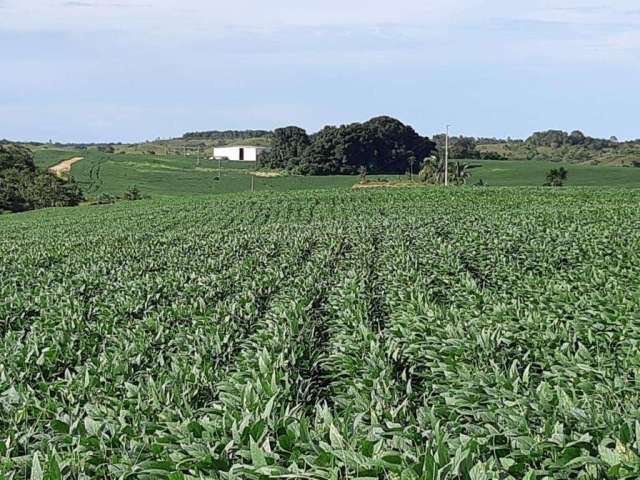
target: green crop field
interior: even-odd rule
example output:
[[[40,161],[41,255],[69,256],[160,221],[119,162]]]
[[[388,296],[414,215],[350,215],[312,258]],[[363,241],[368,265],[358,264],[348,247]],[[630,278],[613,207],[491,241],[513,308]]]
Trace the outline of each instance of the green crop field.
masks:
[[[219,182],[218,161],[191,157],[131,154],[105,154],[92,149],[75,151],[69,150],[38,150],[34,153],[37,166],[48,167],[62,160],[80,156],[85,158],[73,166],[71,174],[78,181],[88,197],[95,197],[103,193],[120,195],[134,185],[146,194],[155,196],[197,195],[251,191],[251,177],[249,173],[256,168],[254,162],[222,162],[222,174]],[[564,165],[569,171],[568,185],[579,186],[631,186],[640,187],[640,168],[599,166],[572,165],[541,161],[471,161],[469,184],[481,180],[491,186],[539,186],[543,184],[548,170]],[[285,191],[305,189],[349,188],[360,180],[357,176],[282,176],[273,178],[254,177],[254,189],[258,191]],[[373,176],[369,179],[407,180],[406,176],[389,175]]]
[[[415,189],[235,194],[148,200],[93,207],[53,209],[0,217],[0,361],[0,478],[335,479],[638,479],[640,472],[640,191],[635,189],[570,188],[505,188]]]
[[[144,193],[155,197],[169,196],[200,195],[251,191],[251,177],[249,173],[255,169],[255,162],[221,161],[221,181],[218,180],[219,170],[217,161],[192,157],[131,154],[124,155],[100,153],[95,150],[51,152],[46,151],[35,151],[35,164],[50,166],[52,158],[65,159],[80,156],[85,159],[73,165],[71,174],[79,183],[88,197],[94,197],[104,193],[119,195],[135,185]],[[303,177],[284,176],[273,178],[254,177],[254,188],[258,191],[282,191],[302,189],[316,189],[342,187],[350,187],[358,181],[357,177],[340,176],[317,177]]]
[[[533,160],[525,161],[469,160],[471,177],[470,184],[482,179],[490,185],[499,186],[541,186],[549,170],[563,166],[568,170],[569,174],[567,185],[580,186],[615,186],[640,187],[640,168],[613,166],[597,166]]]
[[[46,169],[62,161],[78,156],[82,156],[84,153],[77,151],[73,151],[61,149],[40,149],[34,151],[34,164],[39,168]]]

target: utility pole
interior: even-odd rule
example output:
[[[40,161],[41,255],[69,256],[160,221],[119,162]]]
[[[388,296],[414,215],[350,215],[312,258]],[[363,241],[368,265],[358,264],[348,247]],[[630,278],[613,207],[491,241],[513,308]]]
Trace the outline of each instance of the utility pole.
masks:
[[[445,147],[445,161],[444,182],[445,186],[448,186],[448,171],[449,149],[449,131],[450,125],[446,125]]]

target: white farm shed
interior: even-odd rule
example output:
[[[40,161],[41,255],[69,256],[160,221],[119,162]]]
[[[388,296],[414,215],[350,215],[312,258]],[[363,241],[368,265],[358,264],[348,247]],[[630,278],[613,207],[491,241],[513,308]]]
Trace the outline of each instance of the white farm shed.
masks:
[[[246,146],[227,146],[225,147],[218,147],[214,148],[214,158],[216,159],[220,158],[224,159],[240,161],[256,161],[259,154],[267,149],[266,147]]]

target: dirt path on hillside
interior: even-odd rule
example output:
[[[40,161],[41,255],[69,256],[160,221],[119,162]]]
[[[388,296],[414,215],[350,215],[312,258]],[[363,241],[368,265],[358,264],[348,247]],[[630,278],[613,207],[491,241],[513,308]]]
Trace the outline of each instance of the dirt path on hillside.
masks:
[[[252,171],[248,174],[258,177],[267,178],[273,178],[283,176],[282,173],[278,172],[266,172],[256,171]]]
[[[60,176],[70,171],[72,166],[77,162],[84,159],[84,157],[74,157],[63,161],[49,168],[48,171],[56,176]]]

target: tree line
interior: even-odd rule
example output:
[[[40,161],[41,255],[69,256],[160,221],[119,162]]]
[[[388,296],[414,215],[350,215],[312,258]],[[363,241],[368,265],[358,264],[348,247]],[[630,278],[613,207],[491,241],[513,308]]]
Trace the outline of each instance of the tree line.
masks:
[[[525,139],[495,139],[464,137],[455,137],[451,138],[452,150],[452,158],[483,159],[534,160],[559,161],[574,163],[607,163],[640,166],[640,140],[620,141],[614,136],[607,139],[591,137],[578,130],[570,132],[559,130],[548,130],[534,133]],[[444,136],[435,136],[441,145]]]
[[[444,134],[433,135],[432,139],[421,136],[412,128],[391,117],[383,116],[374,118],[366,122],[337,126],[328,126],[313,134],[308,134],[304,129],[294,126],[276,129],[271,136],[271,150],[263,154],[258,161],[259,167],[288,170],[294,173],[317,175],[371,173],[404,173],[414,168],[421,169],[432,156],[440,161],[444,158],[446,138]],[[469,136],[453,136],[449,138],[449,159],[454,160],[552,160],[572,162],[595,161],[604,155],[630,157],[640,154],[640,141],[620,142],[615,138],[601,139],[590,137],[577,130],[569,133],[557,129],[534,133],[525,140],[516,139],[480,138]]]
[[[310,136],[304,129],[293,126],[276,129],[273,134],[271,149],[260,156],[258,160],[258,167],[274,169],[285,169],[297,174],[320,175],[341,174],[352,175],[366,172],[371,174],[388,173],[404,173],[414,168],[420,168],[421,164],[435,152],[436,144],[428,138],[420,136],[413,128],[391,117],[381,116],[362,123],[355,123],[339,126],[328,126]]]
[[[227,130],[223,131],[213,130],[211,131],[198,131],[185,133],[182,137],[184,139],[199,139],[222,140],[228,140],[250,138],[262,138],[271,136],[273,132],[266,130]]]
[[[33,154],[29,149],[23,146],[8,144],[1,144],[0,149],[0,212],[19,212],[41,208],[78,205],[84,198],[81,189],[72,179],[63,179],[37,169],[33,161]]]
[[[483,141],[493,145],[504,143],[497,139],[483,139],[465,136],[451,136],[449,139],[449,156],[451,159],[470,160],[476,159],[495,160],[503,160],[507,158],[498,152],[491,150],[483,150],[478,147],[484,144]],[[439,156],[443,157],[446,147],[446,134],[438,134],[433,136]]]

